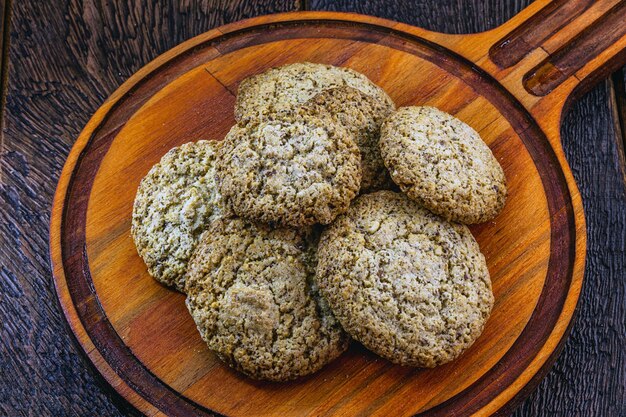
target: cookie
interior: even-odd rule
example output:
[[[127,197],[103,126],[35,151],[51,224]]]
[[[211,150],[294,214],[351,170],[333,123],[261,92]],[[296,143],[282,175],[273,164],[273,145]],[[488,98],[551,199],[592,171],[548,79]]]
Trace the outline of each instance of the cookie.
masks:
[[[249,119],[234,126],[227,135],[219,152],[216,164],[216,174],[219,190],[225,202],[239,216],[264,222],[296,227],[317,223],[328,224],[339,214],[345,211],[359,190],[361,177],[359,150],[352,137],[342,126],[334,122],[329,116],[308,114],[302,109],[296,111],[281,113],[261,119]]]
[[[395,108],[392,102],[367,95],[354,88],[346,86],[328,89],[321,92],[302,105],[309,111],[316,114],[328,112],[335,122],[339,123],[343,126],[353,135],[361,153],[361,164],[362,176],[360,192],[364,193],[382,189],[387,189],[392,186],[392,182],[380,155],[378,144],[380,133],[380,127],[385,118],[391,114]]]
[[[394,106],[393,101],[382,89],[369,80],[366,76],[351,69],[316,63],[305,62],[285,65],[248,78],[242,81],[239,86],[235,108],[235,117],[238,121],[248,118],[258,118],[270,114],[291,109],[305,102],[325,89],[336,87],[347,86],[357,89],[381,103],[386,103],[387,106]]]
[[[489,148],[474,129],[451,115],[432,107],[405,107],[392,114],[383,124],[381,129],[380,148],[383,159],[394,181],[408,196],[433,212],[442,216],[449,220],[470,224],[484,222],[496,216],[504,206],[507,194],[506,182],[503,170]]]
[[[131,233],[139,254],[147,266],[149,274],[162,283],[184,292],[186,265],[201,234],[212,219],[221,214],[220,198],[215,185],[215,156],[221,142],[201,140],[184,144],[167,152],[142,180],[137,191],[133,207]]]
[[[311,246],[304,232],[286,228],[276,228],[238,218],[232,219],[221,218],[214,221],[198,246],[189,264],[186,304],[204,341],[227,364],[253,378],[276,381],[289,380],[315,372],[347,349],[349,339],[331,312],[326,302],[320,295],[315,279],[315,245]]]
[[[402,194],[389,191],[381,191],[357,197],[347,213],[339,217],[322,234],[318,250],[317,278],[322,295],[326,297],[335,316],[350,335],[374,352],[396,364],[420,367],[433,367],[453,360],[471,345],[481,333],[490,313],[494,300],[486,261],[468,228],[458,223],[451,223],[421,207]]]

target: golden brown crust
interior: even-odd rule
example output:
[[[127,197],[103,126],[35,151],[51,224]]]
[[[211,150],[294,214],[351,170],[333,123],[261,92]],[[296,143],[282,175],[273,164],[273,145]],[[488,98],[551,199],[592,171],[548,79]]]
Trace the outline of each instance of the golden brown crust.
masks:
[[[382,122],[394,111],[395,107],[390,101],[382,101],[351,87],[346,86],[324,90],[305,103],[303,107],[311,114],[329,113],[334,121],[342,125],[354,138],[360,150],[362,177],[360,191],[362,193],[391,188],[393,184],[381,157],[378,144],[380,135],[380,129]]]
[[[284,228],[275,228],[241,219],[227,219],[221,218],[212,223],[190,261],[187,283],[187,305],[203,338],[211,350],[232,367],[254,378],[278,381],[288,380],[314,372],[341,354],[347,347],[349,340],[318,291],[314,275],[315,252],[316,242],[311,243],[305,232]]]
[[[460,224],[450,223],[422,208],[402,194],[388,191],[380,191],[357,198],[347,213],[341,216],[323,232],[318,251],[317,279],[322,293],[328,301],[335,315],[349,334],[374,352],[395,363],[408,366],[431,367],[453,360],[472,344],[481,333],[490,313],[493,303],[491,284],[485,260],[468,228]]]
[[[496,216],[504,206],[507,194],[506,181],[503,170],[491,151],[475,130],[458,119],[433,107],[405,107],[392,114],[384,123],[381,129],[380,149],[384,161],[394,181],[408,196],[433,212],[451,220],[469,224],[485,222]]]
[[[352,137],[342,126],[336,123],[326,114],[310,115],[302,109],[269,116],[262,120],[246,120],[233,127],[226,137],[218,155],[216,176],[219,190],[225,202],[239,216],[261,221],[294,227],[310,225],[315,223],[328,224],[339,214],[346,211],[351,201],[358,192],[361,178],[359,150]]]
[[[324,90],[336,87],[348,86],[359,90],[365,94],[375,98],[378,102],[393,106],[393,102],[383,89],[372,82],[364,75],[348,68],[307,62],[286,65],[268,70],[263,73],[247,78],[239,85],[235,110],[235,118],[239,121],[249,118],[259,118],[271,114],[292,109],[305,102]]]
[[[184,279],[188,260],[201,234],[209,224],[210,220],[220,215],[223,210],[214,180],[214,164],[217,150],[222,142],[202,141],[192,142],[170,149],[142,180],[136,194],[133,208],[131,233],[139,254],[147,265],[149,274],[162,283],[174,287],[180,291],[184,291]]]

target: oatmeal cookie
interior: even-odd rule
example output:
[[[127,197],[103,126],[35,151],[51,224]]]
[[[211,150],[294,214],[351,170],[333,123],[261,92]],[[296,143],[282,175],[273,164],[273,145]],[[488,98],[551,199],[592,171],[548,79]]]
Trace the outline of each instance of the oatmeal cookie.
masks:
[[[383,159],[394,181],[408,196],[433,212],[451,220],[469,224],[485,222],[496,216],[504,206],[507,194],[506,182],[503,170],[489,148],[474,129],[453,116],[432,107],[405,107],[392,114],[383,124],[381,129],[380,148]]]
[[[395,109],[393,103],[370,96],[354,88],[346,86],[328,89],[321,92],[305,103],[303,107],[316,114],[328,112],[335,121],[343,126],[353,135],[361,153],[361,163],[362,177],[360,191],[364,193],[392,187],[392,181],[385,167],[380,154],[378,143],[380,135],[380,127],[382,123]]]
[[[316,63],[305,62],[290,64],[268,70],[263,73],[250,77],[242,81],[239,86],[235,108],[235,117],[238,121],[248,118],[258,118],[270,114],[291,109],[305,102],[325,89],[336,87],[347,86],[357,89],[379,102],[394,107],[393,101],[387,94],[364,75],[351,69]]]
[[[263,120],[252,119],[241,122],[234,126],[227,135],[219,152],[216,164],[216,175],[218,187],[225,203],[239,216],[264,222],[296,227],[310,225],[315,223],[328,224],[339,214],[345,211],[359,190],[361,177],[359,149],[351,135],[340,125],[336,123],[327,115],[310,115],[303,109],[271,115]]]
[[[203,339],[211,350],[232,367],[253,378],[277,381],[289,380],[315,372],[347,349],[349,339],[330,310],[326,301],[320,295],[314,276],[316,242],[312,242],[307,228],[301,231],[285,228],[276,228],[238,218],[231,219],[221,218],[214,221],[203,237],[190,261],[187,283],[187,306]]]
[[[221,214],[223,210],[214,180],[216,152],[222,142],[201,140],[184,144],[167,152],[142,180],[137,191],[133,207],[131,233],[139,254],[146,264],[150,275],[162,283],[183,291],[186,267],[189,259],[200,235],[212,219]]]
[[[322,295],[326,297],[335,316],[350,335],[374,352],[396,364],[421,367],[432,367],[454,360],[478,338],[490,314],[494,301],[488,269],[477,243],[466,226],[449,222],[421,207],[402,194],[389,191],[380,191],[358,197],[345,215],[340,216],[322,234],[318,250],[317,278]]]

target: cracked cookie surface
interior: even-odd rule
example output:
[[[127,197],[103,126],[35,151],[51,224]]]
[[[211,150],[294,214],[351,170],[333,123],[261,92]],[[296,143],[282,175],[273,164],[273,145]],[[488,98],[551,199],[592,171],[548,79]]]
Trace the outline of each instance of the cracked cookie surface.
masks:
[[[433,367],[453,360],[471,345],[481,333],[490,313],[494,302],[488,270],[477,243],[466,226],[448,222],[418,205],[402,194],[389,191],[381,191],[361,196],[355,200],[347,213],[339,217],[323,232],[318,249],[317,279],[322,293],[328,301],[336,317],[348,333],[374,352],[396,364],[423,367]]]
[[[286,65],[268,70],[263,73],[252,76],[242,81],[238,88],[237,99],[235,107],[235,117],[238,121],[248,118],[257,118],[282,111],[289,110],[307,101],[320,92],[329,88],[347,86],[357,89],[365,94],[374,98],[379,102],[394,106],[393,102],[384,90],[369,80],[366,76],[351,69],[316,63],[304,62]]]
[[[292,379],[315,372],[347,349],[349,339],[331,312],[325,300],[320,296],[315,279],[315,245],[308,230],[301,231],[285,228],[276,228],[238,218],[232,219],[221,218],[214,221],[198,246],[190,262],[187,283],[187,306],[203,338],[211,350],[232,367],[254,378],[280,381]]]
[[[432,107],[405,107],[399,109],[386,120],[381,128],[380,147],[382,157],[394,181],[408,196],[433,212],[451,220],[469,224],[485,222],[496,216],[504,206],[507,194],[506,181],[503,170],[489,148],[474,129],[451,115]]]
[[[241,122],[234,126],[227,135],[219,152],[216,164],[216,176],[219,190],[225,202],[238,216],[271,223],[297,227],[317,223],[328,224],[339,214],[345,211],[359,190],[361,175],[359,150],[352,136],[340,125],[336,123],[326,114],[310,115],[303,108],[266,117],[262,120],[252,119]]]
[[[159,281],[180,291],[184,290],[187,263],[200,236],[213,218],[221,215],[222,211],[219,194],[215,185],[215,156],[221,142],[201,140],[184,144],[167,152],[142,180],[138,188],[133,207],[131,233],[138,252],[147,266],[149,274]]]
[[[362,193],[391,188],[393,184],[381,157],[378,144],[381,124],[394,110],[395,106],[389,101],[377,99],[351,87],[346,86],[324,90],[302,105],[310,112],[316,114],[328,112],[333,120],[345,127],[348,132],[353,135],[361,153],[361,165],[362,177],[360,190]]]

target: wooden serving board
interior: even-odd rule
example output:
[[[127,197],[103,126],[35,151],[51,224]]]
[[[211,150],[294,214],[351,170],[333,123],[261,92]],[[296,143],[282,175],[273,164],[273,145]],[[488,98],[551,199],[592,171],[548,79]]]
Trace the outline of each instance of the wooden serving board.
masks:
[[[147,65],[122,85],[94,115],[77,140],[60,177],[51,217],[51,257],[58,298],[73,332],[91,362],[117,392],[146,415],[365,415],[394,416],[420,414],[435,416],[506,413],[535,386],[556,358],[570,327],[582,283],[586,243],[585,224],[580,196],[562,150],[558,127],[568,98],[626,61],[626,2],[609,1],[537,1],[506,24],[485,33],[461,36],[441,34],[385,20],[352,14],[305,12],[266,16],[215,29],[176,47]],[[496,303],[482,337],[463,355],[452,363],[430,370],[396,367],[354,343],[348,352],[316,374],[286,384],[255,382],[229,369],[206,349],[184,304],[184,296],[156,283],[147,273],[130,237],[132,203],[140,180],[170,147],[198,139],[221,140],[234,123],[233,106],[239,81],[274,66],[300,61],[310,61],[350,67],[363,73],[386,90],[398,105],[434,105],[457,116],[478,130],[505,169],[510,195],[504,211],[494,221],[471,228],[485,255],[492,277]]]

